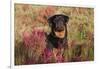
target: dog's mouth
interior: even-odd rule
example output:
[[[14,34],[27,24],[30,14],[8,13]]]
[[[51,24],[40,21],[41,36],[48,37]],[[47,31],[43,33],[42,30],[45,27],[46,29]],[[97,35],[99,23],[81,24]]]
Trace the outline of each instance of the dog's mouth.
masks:
[[[62,30],[58,31],[54,31],[56,36],[56,37],[60,38],[64,38],[65,36],[65,30]]]

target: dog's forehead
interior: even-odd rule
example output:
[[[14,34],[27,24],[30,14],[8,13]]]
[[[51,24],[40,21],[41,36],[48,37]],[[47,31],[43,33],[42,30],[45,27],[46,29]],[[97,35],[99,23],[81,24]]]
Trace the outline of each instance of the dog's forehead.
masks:
[[[52,22],[53,20],[53,24],[54,23],[62,22],[63,24],[64,20],[64,17],[62,16],[57,16],[57,15],[53,18]]]
[[[62,16],[56,16],[55,15],[54,20],[64,20],[64,17]]]
[[[51,24],[56,23],[64,23],[68,22],[69,18],[68,16],[60,14],[56,14],[58,15],[54,15],[48,18],[48,23],[53,23]]]

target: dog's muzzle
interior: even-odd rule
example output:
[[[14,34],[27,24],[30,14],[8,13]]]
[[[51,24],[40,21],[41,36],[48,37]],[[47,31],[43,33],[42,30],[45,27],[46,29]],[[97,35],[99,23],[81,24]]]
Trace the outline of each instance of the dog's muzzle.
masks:
[[[56,32],[60,32],[64,31],[64,27],[56,27],[55,30]]]

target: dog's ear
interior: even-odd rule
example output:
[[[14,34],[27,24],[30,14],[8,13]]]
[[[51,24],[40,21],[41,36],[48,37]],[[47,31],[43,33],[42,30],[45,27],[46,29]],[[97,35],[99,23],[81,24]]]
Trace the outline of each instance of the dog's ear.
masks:
[[[69,19],[69,17],[65,15],[62,15],[64,19],[65,22],[63,23],[68,23]]]
[[[48,22],[51,27],[53,23],[53,19],[56,17],[52,16],[48,18]]]

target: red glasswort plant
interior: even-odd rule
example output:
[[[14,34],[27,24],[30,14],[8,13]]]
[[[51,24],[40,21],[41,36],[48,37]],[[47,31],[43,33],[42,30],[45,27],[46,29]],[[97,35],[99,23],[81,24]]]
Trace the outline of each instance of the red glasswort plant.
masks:
[[[59,50],[55,49],[53,50],[46,48],[46,37],[44,31],[40,30],[33,30],[33,31],[30,35],[28,32],[24,32],[23,35],[23,39],[25,47],[27,52],[27,57],[29,58],[26,58],[25,64],[29,64],[44,63],[50,63],[59,62],[63,62],[63,57],[61,53],[61,49],[57,49]]]
[[[41,55],[46,47],[46,42],[45,33],[43,31],[39,30],[33,30],[31,34],[27,33],[29,32],[24,32],[23,35],[23,39],[25,47],[27,52],[27,56],[28,58],[26,60],[27,65],[28,64],[35,63],[39,63],[39,59]]]

